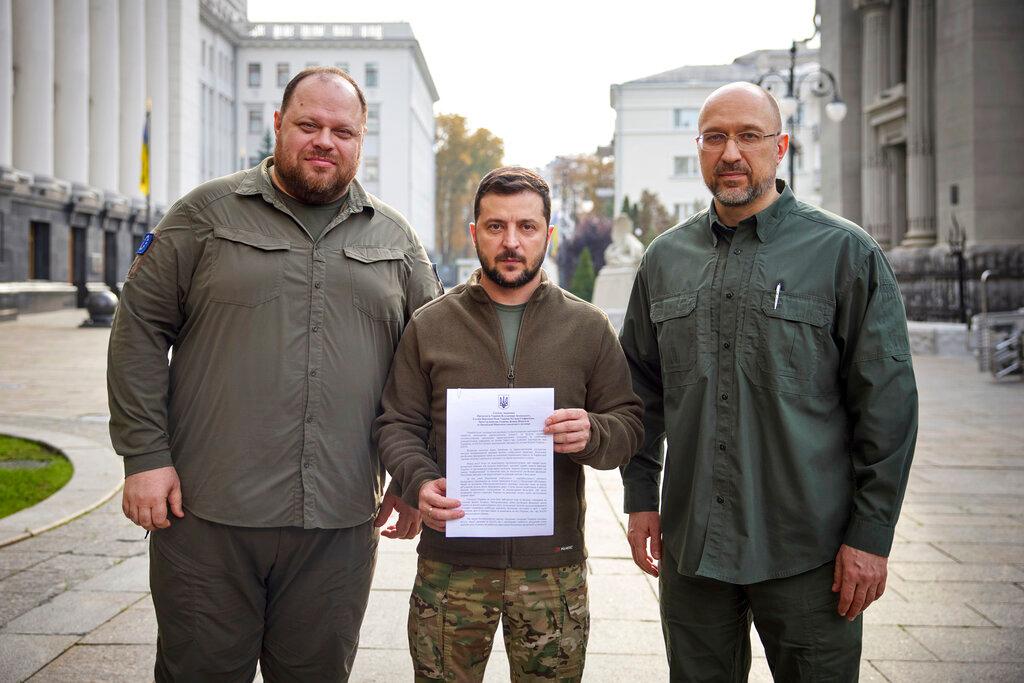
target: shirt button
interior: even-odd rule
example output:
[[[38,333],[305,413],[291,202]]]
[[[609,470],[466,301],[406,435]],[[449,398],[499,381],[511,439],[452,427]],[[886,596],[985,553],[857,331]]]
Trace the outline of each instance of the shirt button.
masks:
[[[733,293],[731,292],[727,292],[726,294],[726,298],[728,299],[732,299],[733,297]]]
[[[305,422],[308,424],[309,424],[313,423],[314,419],[312,416],[308,416],[305,418]]]
[[[313,325],[312,330],[314,333],[318,333],[320,331],[320,327],[318,326],[314,326]]]
[[[724,451],[726,450],[726,446],[723,442],[722,444],[719,444],[719,449],[720,451]]]
[[[721,400],[723,401],[727,401],[728,399],[728,395],[723,393],[721,396]]]
[[[734,254],[737,255],[741,254],[743,249],[737,248],[734,250]]]
[[[314,286],[316,289],[320,289],[322,285],[323,284],[319,281],[314,282]]]
[[[315,370],[310,371],[310,373],[309,373],[311,377],[316,377],[318,373],[317,374],[317,370],[313,369]]]
[[[716,500],[718,504],[723,504],[725,501],[724,497],[720,496],[718,496],[717,495]]]
[[[302,465],[305,469],[309,469],[311,466],[312,465],[308,462],[306,462]]]
[[[723,343],[724,348],[726,349],[730,349],[731,347],[731,346],[730,342],[727,341]]]

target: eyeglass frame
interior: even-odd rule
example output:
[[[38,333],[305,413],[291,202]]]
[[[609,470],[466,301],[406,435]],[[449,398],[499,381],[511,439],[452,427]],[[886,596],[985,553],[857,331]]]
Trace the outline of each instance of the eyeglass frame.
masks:
[[[720,149],[713,147],[705,150],[703,139],[707,134],[702,133],[694,137],[698,147],[701,151],[713,151],[724,150],[730,140],[734,141],[738,149],[745,151],[754,151],[765,139],[778,136],[782,134],[782,130],[770,134],[766,134],[753,130],[750,130],[732,135],[720,132],[713,132],[708,134],[725,136],[725,141]],[[756,132],[761,138],[756,142],[744,147],[738,138],[739,135],[743,135]]]

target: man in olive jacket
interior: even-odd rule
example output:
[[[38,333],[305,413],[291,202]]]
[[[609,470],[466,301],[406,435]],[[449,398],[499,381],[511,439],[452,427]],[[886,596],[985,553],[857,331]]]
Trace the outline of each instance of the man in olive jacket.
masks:
[[[753,618],[775,679],[783,681],[857,681],[863,611],[884,592],[888,557],[912,458],[917,431],[917,397],[903,304],[895,277],[878,244],[855,224],[797,200],[774,173],[788,146],[777,104],[766,91],[749,83],[733,83],[711,93],[700,112],[697,144],[702,174],[715,199],[709,208],[653,240],[639,267],[620,338],[638,391],[645,404],[646,443],[623,471],[629,542],[637,565],[659,578],[663,629],[673,681],[744,681],[750,665],[749,624]]]
[[[631,390],[626,362],[607,317],[598,309],[549,283],[541,268],[549,237],[550,197],[547,184],[533,172],[518,167],[493,170],[482,180],[475,199],[475,222],[470,228],[482,267],[468,281],[416,312],[403,337],[382,399],[383,415],[374,423],[380,457],[401,486],[406,502],[419,507],[426,526],[418,548],[420,556],[409,616],[409,639],[417,680],[481,680],[499,617],[504,617],[504,633],[513,681],[526,678],[579,679],[582,673],[589,621],[585,574],[583,464],[607,470],[625,464],[642,438],[640,402]],[[554,536],[509,538],[445,538],[445,522],[463,516],[458,501],[445,497],[446,389],[504,387],[554,387],[556,408],[544,431],[554,435]]]

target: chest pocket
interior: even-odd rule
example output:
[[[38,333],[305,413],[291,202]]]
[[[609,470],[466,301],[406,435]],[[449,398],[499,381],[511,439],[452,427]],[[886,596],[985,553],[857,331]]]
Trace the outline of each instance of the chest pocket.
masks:
[[[797,294],[781,293],[776,307],[774,291],[762,292],[760,312],[753,317],[758,321],[758,340],[755,357],[759,371],[768,375],[805,380],[815,375],[825,344],[830,343],[829,329],[835,311],[831,303],[817,298]]]
[[[287,253],[291,250],[289,242],[252,231],[227,227],[214,227],[214,263],[209,284],[211,301],[250,307],[254,307],[270,301],[280,296]]]
[[[371,246],[350,246],[343,249],[349,268],[355,307],[370,318],[382,321],[401,321],[404,316],[404,305],[407,274],[404,251],[394,248]]]
[[[651,303],[650,308],[650,319],[656,327],[663,374],[685,372],[692,370],[697,362],[699,346],[698,337],[698,290],[669,296]]]

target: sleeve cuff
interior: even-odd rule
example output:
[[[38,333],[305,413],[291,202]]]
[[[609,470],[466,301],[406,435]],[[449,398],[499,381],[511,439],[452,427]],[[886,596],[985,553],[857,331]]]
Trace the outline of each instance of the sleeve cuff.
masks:
[[[435,473],[422,473],[414,477],[407,487],[403,487],[402,499],[409,505],[415,509],[418,509],[420,490],[425,483],[442,477],[442,475]]]
[[[892,546],[894,535],[894,527],[882,525],[855,517],[851,521],[845,533],[843,543],[853,548],[884,557],[888,557]]]
[[[659,497],[657,488],[651,488],[634,485],[626,484],[624,488],[624,513],[659,511]]]
[[[124,471],[126,477],[135,474],[164,467],[173,466],[173,462],[171,456],[170,451],[157,451],[150,453],[123,457],[124,463]]]

